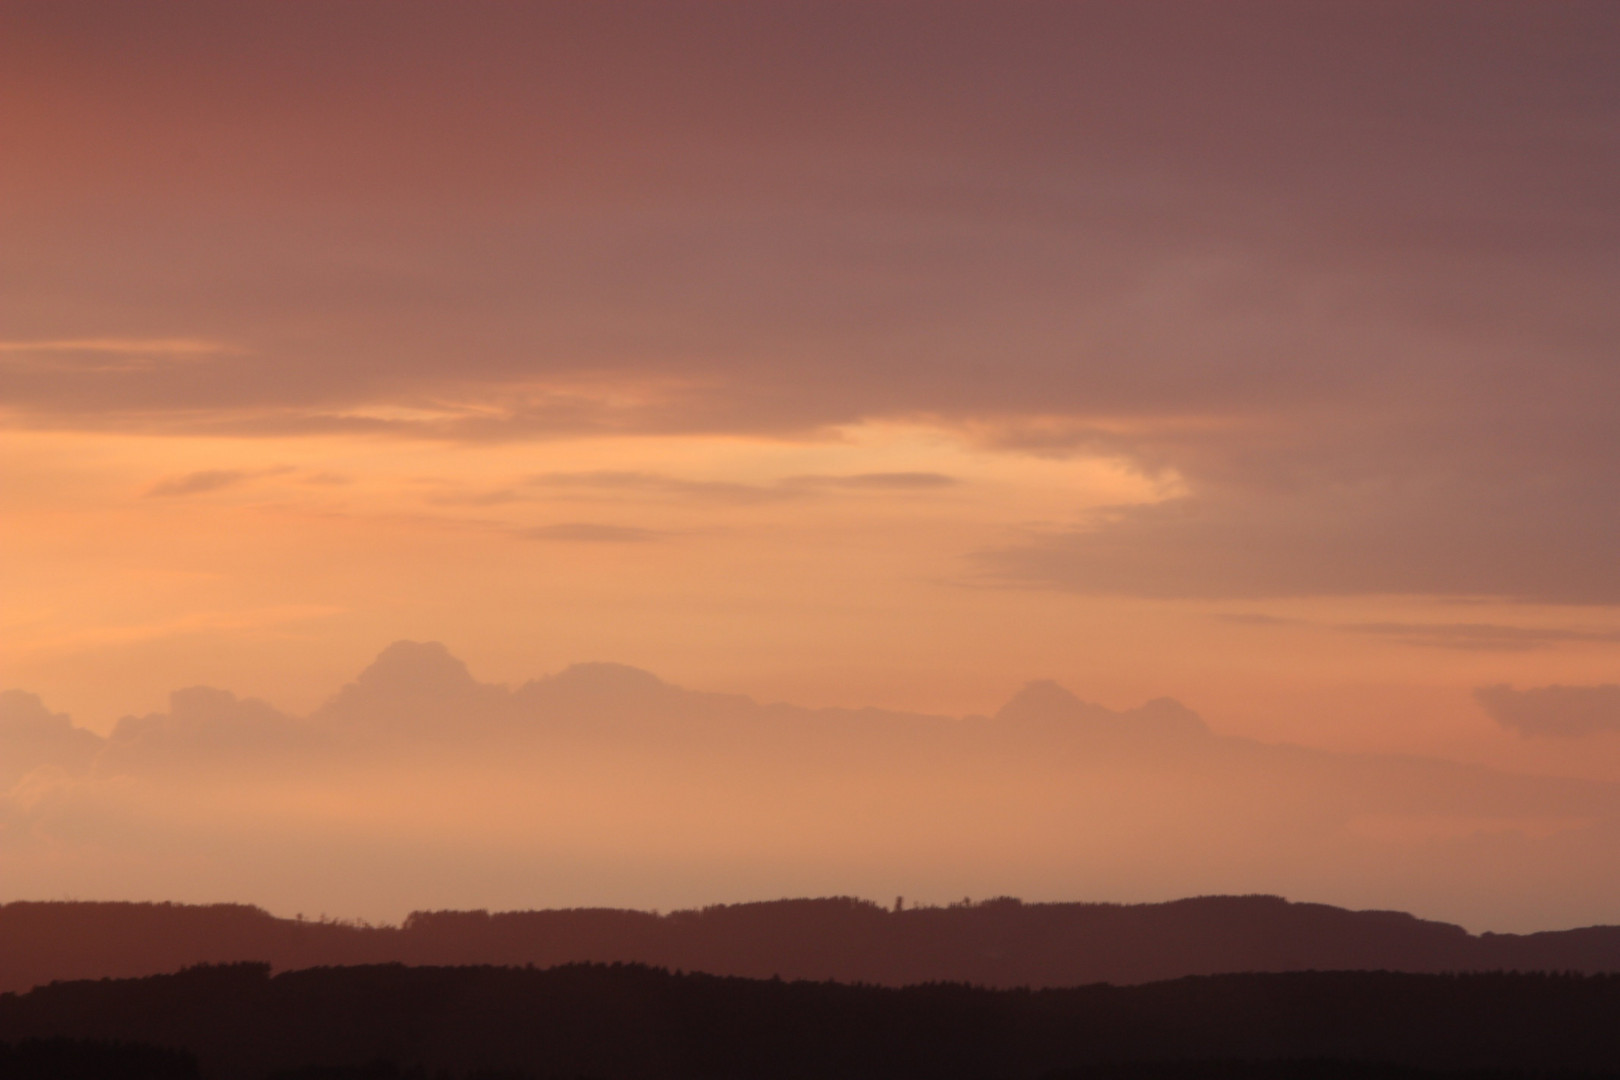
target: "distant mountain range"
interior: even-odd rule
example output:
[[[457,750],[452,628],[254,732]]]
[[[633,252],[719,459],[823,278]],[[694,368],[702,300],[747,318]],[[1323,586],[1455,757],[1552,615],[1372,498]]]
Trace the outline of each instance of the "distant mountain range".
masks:
[[[936,716],[869,709],[807,708],[681,688],[623,664],[583,663],[515,687],[480,682],[441,644],[397,641],[325,703],[302,717],[211,687],[176,690],[166,711],[123,717],[107,735],[90,732],[21,690],[0,694],[0,897],[249,897],[282,911],[321,909],[394,916],[401,895],[423,908],[583,903],[692,904],[710,896],[907,895],[1176,896],[1254,892],[1319,898],[1349,907],[1414,910],[1480,927],[1519,931],[1620,922],[1620,783],[1505,772],[1460,762],[1267,743],[1212,730],[1191,710],[1166,697],[1121,710],[1088,702],[1051,682],[1031,682],[991,716]]]
[[[787,900],[657,914],[627,910],[585,909],[515,912],[418,912],[398,927],[280,919],[251,906],[51,902],[0,905],[0,991],[20,991],[55,980],[152,975],[202,963],[263,962],[278,970],[361,964],[550,966],[578,962],[629,962],[719,975],[856,982],[896,986],[943,980],[999,988],[1141,983],[1191,975],[1318,970],[1380,970],[1419,973],[1496,971],[1620,972],[1620,926],[1529,934],[1470,934],[1459,927],[1395,912],[1356,911],[1265,896],[1228,896],[1139,905],[1071,903],[1031,904],[1012,899],[896,910],[849,898]]]

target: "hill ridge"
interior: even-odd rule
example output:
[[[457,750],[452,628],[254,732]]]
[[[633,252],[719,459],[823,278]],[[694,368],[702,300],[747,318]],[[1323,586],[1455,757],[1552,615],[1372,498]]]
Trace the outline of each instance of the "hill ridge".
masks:
[[[889,908],[851,896],[720,904],[663,914],[605,907],[516,911],[416,911],[398,925],[282,918],[247,904],[21,901],[0,905],[0,991],[19,991],[56,980],[154,975],[202,963],[260,961],[280,970],[367,963],[536,965],[546,967],[573,962],[632,962],[721,975],[821,979],[895,986],[939,980],[997,987],[1143,983],[1184,976],[1252,971],[1383,970],[1411,972],[1528,971],[1620,972],[1620,927],[1601,926],[1530,934],[1471,934],[1461,927],[1394,911],[1359,911],[1265,895],[1211,895],[1147,904],[1095,902],[1027,903],[1011,897],[937,907]]]

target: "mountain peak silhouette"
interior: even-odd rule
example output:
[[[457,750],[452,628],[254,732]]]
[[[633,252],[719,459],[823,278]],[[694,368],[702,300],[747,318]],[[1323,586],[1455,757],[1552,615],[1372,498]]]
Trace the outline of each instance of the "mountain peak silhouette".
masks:
[[[178,718],[208,717],[232,710],[238,703],[238,698],[231,691],[203,685],[172,690],[169,695],[170,714]]]
[[[1161,697],[1148,702],[1133,712],[1139,721],[1156,731],[1169,735],[1208,735],[1212,733],[1201,717],[1195,712],[1173,698]]]
[[[572,664],[548,680],[554,684],[584,691],[594,691],[615,693],[636,692],[640,693],[659,692],[670,689],[669,684],[650,672],[628,665],[611,662],[585,662]]]
[[[640,737],[649,737],[656,731],[684,731],[695,701],[701,697],[680,689],[639,668],[611,662],[574,663],[559,672],[524,684],[513,694],[512,701],[520,714],[541,720],[546,726],[567,728],[572,725],[601,732],[634,730]]]
[[[997,721],[1047,720],[1081,715],[1096,709],[1053,680],[1036,680],[1028,683],[1011,698],[996,714]]]
[[[1173,698],[1163,697],[1152,700],[1135,709],[1118,712],[1084,701],[1055,681],[1037,680],[1029,683],[1009,700],[995,716],[998,722],[1028,725],[1058,723],[1063,725],[1090,724],[1094,729],[1114,731],[1125,736],[1200,736],[1212,734],[1200,716]]]
[[[211,730],[217,731],[224,727],[240,726],[245,722],[280,718],[270,706],[255,699],[238,699],[233,692],[213,687],[199,685],[170,691],[168,713],[154,713],[141,716],[127,715],[117,721],[111,737],[117,743],[183,732],[194,735]]]
[[[101,736],[73,725],[67,715],[52,712],[37,695],[21,690],[0,691],[0,793],[36,767],[50,766],[76,772],[87,769],[104,741]]]
[[[383,719],[393,724],[408,716],[416,729],[433,723],[446,703],[467,701],[481,696],[504,695],[503,688],[482,685],[471,676],[465,664],[451,654],[442,643],[399,640],[386,647],[369,666],[318,710],[315,716],[372,723]]]
[[[13,689],[0,692],[0,732],[56,733],[69,731],[72,727],[70,718],[64,714],[51,712],[38,695],[19,689]]]
[[[353,687],[369,696],[422,696],[439,697],[460,696],[474,691],[478,686],[463,662],[452,655],[442,643],[401,640],[388,645],[356,678]]]

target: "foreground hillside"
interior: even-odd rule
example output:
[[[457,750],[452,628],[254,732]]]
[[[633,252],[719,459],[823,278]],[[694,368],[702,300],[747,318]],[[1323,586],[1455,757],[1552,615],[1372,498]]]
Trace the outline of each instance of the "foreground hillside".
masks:
[[[1382,973],[1304,973],[1202,977],[1130,987],[1095,986],[1047,991],[994,991],[940,983],[901,989],[683,974],[634,965],[573,965],[551,969],[376,966],[318,969],[272,976],[264,965],[233,965],[136,980],[62,983],[0,998],[0,1042],[59,1037],[144,1043],[191,1052],[209,1079],[249,1080],[300,1067],[350,1068],[378,1061],[463,1075],[479,1070],[554,1077],[674,1078],[1036,1078],[1121,1062],[1357,1060],[1416,1069],[1614,1070],[1620,1065],[1620,977],[1510,974],[1447,976]]]
[[[197,906],[117,903],[16,903],[0,906],[0,990],[23,990],[52,980],[150,975],[200,963],[265,962],[277,970],[364,963],[538,965],[584,962],[631,962],[724,975],[818,979],[897,986],[929,981],[963,982],[992,987],[1056,987],[1098,982],[1126,984],[1222,972],[1319,970],[1620,972],[1620,928],[1605,927],[1527,935],[1470,935],[1459,927],[1392,912],[1361,912],[1254,896],[1198,898],[1151,905],[1027,904],[1012,900],[896,911],[845,898],[733,905],[667,914],[591,909],[503,913],[453,912],[417,913],[396,928],[281,919],[242,905]]]

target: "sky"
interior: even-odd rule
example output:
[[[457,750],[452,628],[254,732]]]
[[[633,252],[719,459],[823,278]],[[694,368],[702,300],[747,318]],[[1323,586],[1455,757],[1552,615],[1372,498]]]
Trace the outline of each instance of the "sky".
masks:
[[[516,688],[589,661],[628,664],[681,688],[799,706],[994,718],[1031,680],[1051,680],[1117,716],[1172,697],[1217,736],[1389,763],[1402,755],[1461,763],[1481,791],[1536,780],[1620,785],[1620,198],[1620,12],[1611,2],[1029,3],[116,3],[0,1],[0,685],[19,689],[0,719],[0,752],[12,754],[0,844],[9,898],[130,890],[315,906],[390,917],[427,901],[435,874],[376,888],[313,879],[272,898],[274,874],[305,842],[271,829],[263,862],[197,877],[177,833],[153,849],[82,824],[135,798],[166,823],[243,808],[225,791],[159,806],[109,750],[125,717],[178,716],[171,691],[222,687],[306,728],[394,641],[440,642],[479,684]],[[1501,928],[1620,918],[1599,887],[1567,883],[1501,904],[1485,898],[1530,838],[1564,869],[1613,852],[1604,810],[1569,810],[1553,786],[1523,805],[1358,810],[1361,831],[1493,850],[1429,889],[1416,856],[1344,854],[1335,872],[1291,877],[1282,839],[1166,875],[1147,844],[1066,851],[1037,799],[971,844],[963,820],[905,836],[956,869],[914,873],[929,889],[1102,900],[1279,887],[1298,899],[1390,903]],[[774,876],[704,875],[697,839],[781,796],[714,779],[716,808],[663,848],[559,831],[605,877],[469,886],[448,904],[608,902],[655,908],[798,892],[907,891],[905,875],[854,870],[859,828],[780,827],[810,846]],[[402,772],[347,772],[306,806],[369,821],[413,852]],[[1063,791],[1040,756],[974,772],[962,754],[973,791]],[[464,838],[488,826],[471,765],[446,794]],[[1160,812],[1068,808],[1116,840]],[[895,767],[861,774],[939,794],[943,775]],[[1040,852],[1014,872],[991,858],[1021,828]],[[1184,776],[1163,788],[1165,815],[1201,807]],[[792,753],[747,765],[794,786]],[[652,735],[603,743],[658,762]],[[1260,768],[1279,798],[1296,782]]]

